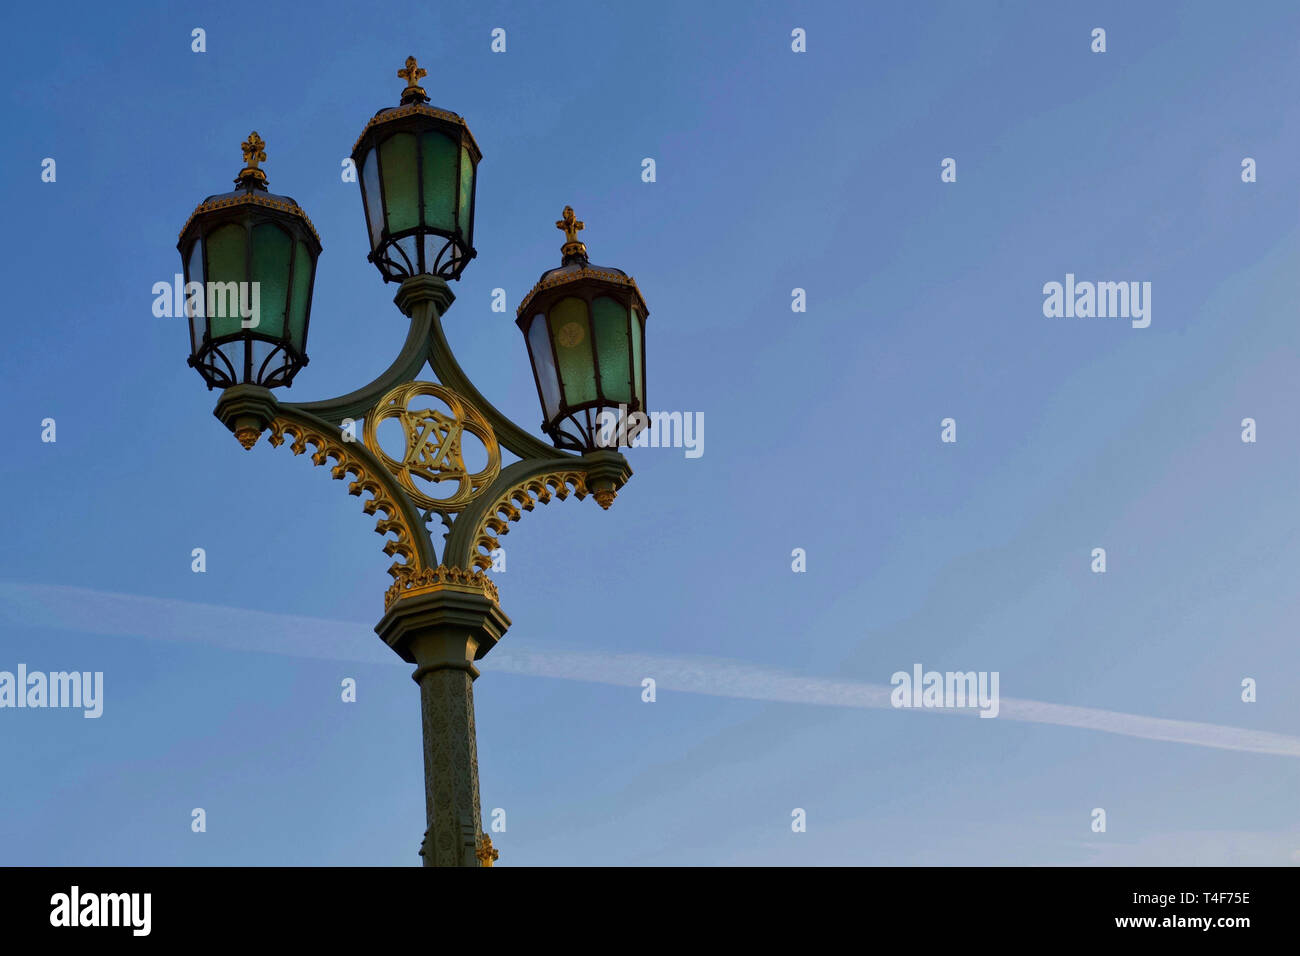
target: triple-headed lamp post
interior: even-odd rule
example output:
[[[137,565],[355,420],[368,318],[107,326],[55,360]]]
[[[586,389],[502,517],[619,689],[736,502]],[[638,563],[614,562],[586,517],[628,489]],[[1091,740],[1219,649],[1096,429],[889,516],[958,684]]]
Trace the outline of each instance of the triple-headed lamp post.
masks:
[[[545,273],[520,304],[517,322],[526,340],[550,445],[501,415],[467,378],[448,346],[440,321],[454,299],[447,280],[458,279],[472,257],[479,148],[461,116],[432,107],[418,82],[426,73],[409,57],[398,76],[408,81],[398,107],[379,110],[353,147],[373,262],[386,282],[399,282],[395,303],[411,322],[406,342],[389,368],[368,385],[334,399],[305,403],[281,403],[270,389],[289,385],[307,361],[306,342],[320,240],[306,213],[292,199],[267,192],[264,143],[255,131],[243,144],[244,162],[234,191],[204,199],[184,226],[178,243],[185,275],[192,364],[210,388],[222,388],[214,414],[250,450],[264,431],[275,448],[290,438],[290,450],[330,469],[378,520],[393,579],[375,632],[409,664],[421,691],[427,824],[420,853],[426,866],[490,866],[498,853],[482,830],[473,701],[476,666],[510,627],[489,572],[500,535],[536,504],[590,493],[606,509],[632,473],[624,457],[608,445],[611,433],[628,441],[626,429],[601,427],[617,416],[645,410],[645,303],[634,280],[618,269],[592,266],[576,233],[584,227],[567,206],[557,226],[565,232],[561,266]],[[478,452],[473,469],[465,463],[467,442]],[[427,362],[436,381],[418,380]],[[518,460],[503,463],[502,448]]]

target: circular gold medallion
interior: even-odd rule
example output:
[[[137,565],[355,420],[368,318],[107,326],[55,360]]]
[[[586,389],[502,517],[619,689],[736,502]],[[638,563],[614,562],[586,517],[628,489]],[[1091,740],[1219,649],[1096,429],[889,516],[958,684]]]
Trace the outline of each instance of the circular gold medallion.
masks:
[[[412,382],[396,387],[385,395],[366,416],[363,432],[363,442],[394,475],[419,507],[452,513],[461,511],[499,474],[501,466],[500,449],[489,423],[477,409],[454,392],[436,383]],[[380,446],[377,436],[378,425],[389,419],[400,420],[405,440],[405,449],[400,459],[391,455]],[[468,433],[484,445],[487,459],[484,469],[473,473],[468,472],[462,452],[463,438]],[[456,482],[456,489],[449,497],[435,498],[416,488],[415,477],[431,483]],[[416,402],[421,396],[434,401]]]
[[[574,347],[583,341],[585,333],[583,327],[578,322],[569,322],[560,328],[555,336],[558,344],[566,348]]]

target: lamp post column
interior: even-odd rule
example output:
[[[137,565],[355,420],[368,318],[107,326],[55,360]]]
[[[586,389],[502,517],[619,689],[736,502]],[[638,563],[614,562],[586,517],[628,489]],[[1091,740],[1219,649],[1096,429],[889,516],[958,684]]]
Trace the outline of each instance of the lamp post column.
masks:
[[[427,826],[420,852],[425,866],[491,866],[497,852],[482,832],[474,710],[473,683],[479,673],[473,661],[484,656],[508,629],[510,621],[482,591],[450,585],[397,599],[375,630],[403,659],[417,666],[412,677],[420,687],[425,777]]]

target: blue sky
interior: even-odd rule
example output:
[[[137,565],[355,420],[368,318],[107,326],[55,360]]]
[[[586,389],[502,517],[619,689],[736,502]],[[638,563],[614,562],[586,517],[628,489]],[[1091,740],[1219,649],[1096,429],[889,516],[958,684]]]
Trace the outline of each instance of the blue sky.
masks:
[[[1300,331],[1296,328],[1300,13],[1293,5],[967,4],[574,4],[389,4],[380,14],[331,1],[259,6],[257,27],[228,4],[17,9],[4,59],[8,346],[0,350],[0,398],[10,430],[0,570],[0,669],[104,671],[105,714],[0,709],[0,864],[413,864],[424,823],[417,687],[374,634],[390,563],[355,498],[285,448],[242,451],[210,413],[216,397],[187,365],[184,321],[153,317],[151,286],[177,272],[176,234],[198,200],[229,188],[250,129],[265,137],[270,187],[303,205],[323,237],[306,368],[284,399],[305,401],[347,392],[386,367],[407,326],[369,263],[359,192],[338,173],[366,119],[398,100],[402,60],[418,56],[433,103],[463,114],[481,146],[476,249],[444,324],[461,363],[496,406],[530,429],[540,414],[513,306],[560,254],[559,211],[574,206],[593,260],[634,274],[649,304],[647,363],[650,407],[705,414],[705,454],[632,448],[635,476],[607,514],[591,500],[549,504],[510,529],[500,598],[514,625],[475,684],[483,807],[506,809],[500,865],[1296,863],[1300,849],[1295,567],[1300,563]],[[937,670],[999,671],[1003,697],[1282,735],[1281,752],[1254,752],[1235,731],[1184,744],[1130,735],[1135,719],[1111,719],[1112,733],[1032,719],[975,720],[837,704],[826,682],[878,688],[917,662]],[[1065,278],[1152,282],[1152,323],[1043,317],[1043,286]],[[773,687],[796,676],[810,680],[807,702],[789,702]],[[663,678],[655,704],[641,702],[640,671]],[[358,679],[358,703],[339,701],[342,678]],[[190,832],[191,808],[207,810],[208,833]],[[510,313],[490,311],[494,287],[507,289]],[[1092,28],[1107,29],[1107,53],[1089,51]],[[957,159],[957,183],[939,181],[942,158]],[[1107,549],[1107,573],[1090,572],[1092,548]],[[190,572],[192,548],[207,550],[207,573]],[[190,52],[192,28],[206,29],[207,53]],[[1257,420],[1258,442],[1240,441],[1242,418]],[[489,51],[494,27],[507,30],[507,53]],[[1257,160],[1258,182],[1241,182],[1242,158]],[[807,810],[807,833],[791,832],[791,809]],[[1241,702],[1244,677],[1258,680],[1258,702]],[[42,158],[57,160],[57,182],[40,181]],[[793,548],[807,549],[807,573],[791,572]],[[939,441],[945,417],[957,420],[957,443]],[[807,30],[807,53],[790,51],[793,28]],[[756,674],[738,695],[728,667]],[[1107,832],[1091,831],[1092,808],[1107,809]],[[40,442],[45,417],[57,420],[57,443]],[[642,158],[656,159],[657,182],[641,182]],[[807,290],[807,312],[790,311],[794,287]]]

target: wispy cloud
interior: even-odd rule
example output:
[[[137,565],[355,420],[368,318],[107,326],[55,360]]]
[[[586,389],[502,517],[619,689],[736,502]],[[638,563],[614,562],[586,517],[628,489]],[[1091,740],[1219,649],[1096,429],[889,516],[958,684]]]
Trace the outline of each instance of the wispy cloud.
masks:
[[[74,587],[0,582],[0,619],[8,625],[54,628],[84,633],[201,643],[226,648],[309,658],[392,664],[398,659],[378,641],[369,625],[106,592]],[[890,708],[890,686],[801,676],[727,660],[558,650],[539,652],[511,651],[505,643],[485,661],[485,669],[521,675],[639,687],[643,678],[654,677],[658,689],[735,698],[830,707]],[[1066,726],[1132,737],[1238,751],[1300,757],[1300,738],[1263,731],[1030,700],[1002,697],[999,719]],[[906,710],[910,713],[974,717],[975,710]]]

